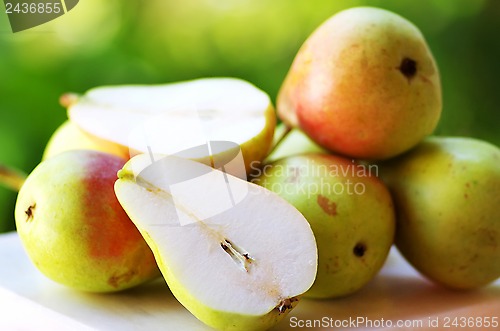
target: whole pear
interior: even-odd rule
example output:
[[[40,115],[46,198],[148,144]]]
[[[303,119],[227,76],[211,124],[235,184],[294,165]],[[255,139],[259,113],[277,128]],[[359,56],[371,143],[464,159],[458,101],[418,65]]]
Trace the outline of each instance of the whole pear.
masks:
[[[300,128],[319,144],[327,149],[356,158],[373,159],[385,159],[401,153],[411,148],[433,131],[438,122],[442,108],[440,80],[437,66],[422,34],[416,26],[399,15],[382,9],[358,6],[336,14],[317,28],[301,47],[283,83],[277,98],[277,113],[287,125]]]
[[[381,174],[393,193],[397,214],[397,223],[396,245],[407,260],[424,275],[433,280],[448,287],[460,289],[468,289],[485,285],[500,277],[500,198],[500,149],[486,142],[468,138],[434,137],[427,139],[411,151],[382,165]]]
[[[283,158],[263,167],[260,174],[252,181],[275,192],[297,208],[309,222],[315,236],[318,249],[318,270],[315,282],[305,296],[317,298],[330,298],[348,295],[360,289],[372,279],[383,265],[393,241],[395,229],[395,219],[392,201],[389,192],[385,186],[376,176],[376,167],[368,168],[341,157],[325,154],[304,154]]]
[[[48,158],[69,150],[76,150],[80,149],[101,151],[104,152],[128,159],[129,157],[129,152],[128,148],[112,142],[104,140],[82,130],[75,124],[68,120],[67,120],[56,129],[46,146],[42,159],[44,160]]]
[[[56,155],[38,165],[27,178],[19,193],[15,209],[15,215],[17,230],[24,247],[35,266],[50,279],[76,289],[94,292],[108,292],[126,289],[149,280],[160,274],[151,251],[141,235],[120,205],[114,193],[114,183],[117,178],[117,172],[125,163],[124,159],[106,153],[86,150],[75,150]]]

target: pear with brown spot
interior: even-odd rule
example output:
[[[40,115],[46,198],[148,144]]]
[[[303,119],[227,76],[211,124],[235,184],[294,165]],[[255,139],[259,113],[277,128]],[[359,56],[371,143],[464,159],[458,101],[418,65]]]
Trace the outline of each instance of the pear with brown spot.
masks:
[[[310,223],[316,238],[318,249],[318,274],[314,284],[305,295],[317,298],[330,298],[348,295],[360,289],[374,277],[383,265],[393,241],[395,229],[395,219],[392,201],[387,188],[376,176],[377,167],[373,166],[363,166],[344,158],[326,154],[304,154],[282,158],[264,167],[253,181],[277,193],[297,208]]]

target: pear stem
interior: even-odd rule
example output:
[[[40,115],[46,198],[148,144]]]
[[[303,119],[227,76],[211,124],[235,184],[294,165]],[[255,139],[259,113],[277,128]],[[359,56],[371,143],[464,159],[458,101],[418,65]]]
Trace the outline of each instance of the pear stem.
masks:
[[[6,187],[15,191],[19,191],[26,179],[27,175],[21,171],[4,165],[0,163],[0,184]]]
[[[61,95],[59,99],[59,102],[61,106],[65,108],[69,108],[72,105],[77,102],[80,96],[78,94],[74,93],[66,93],[62,95]]]
[[[287,125],[284,125],[283,133],[282,131],[278,136],[274,138],[273,144],[268,154],[269,155],[278,148],[278,147],[290,132],[291,132],[292,129],[293,128]]]

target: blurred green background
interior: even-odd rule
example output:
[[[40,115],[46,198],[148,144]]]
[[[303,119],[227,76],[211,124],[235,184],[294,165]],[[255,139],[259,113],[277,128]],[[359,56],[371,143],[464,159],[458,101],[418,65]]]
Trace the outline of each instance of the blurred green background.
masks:
[[[81,93],[92,87],[109,84],[162,83],[208,76],[232,76],[244,78],[266,91],[275,99],[279,87],[298,49],[310,33],[327,18],[341,9],[362,5],[373,5],[391,10],[404,16],[416,24],[426,37],[440,68],[443,88],[444,111],[436,134],[474,136],[500,145],[500,83],[500,0],[427,0],[415,1],[391,0],[381,1],[285,0],[151,0],[145,1],[81,0],[77,7],[57,20],[27,31],[12,34],[3,6],[0,18],[0,162],[29,172],[37,165],[49,136],[66,118],[65,110],[57,103],[61,93],[71,91]],[[16,193],[0,187],[0,232],[14,229],[13,213]]]

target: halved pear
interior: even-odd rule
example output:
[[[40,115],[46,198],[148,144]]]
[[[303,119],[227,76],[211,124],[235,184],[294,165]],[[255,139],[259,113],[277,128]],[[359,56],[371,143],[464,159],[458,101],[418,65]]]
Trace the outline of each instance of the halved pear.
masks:
[[[201,152],[200,146],[206,146],[203,154],[195,157],[203,159],[224,155],[228,149],[214,151],[211,142],[227,142],[235,144],[240,147],[245,167],[248,171],[252,162],[260,162],[270,151],[276,120],[274,109],[268,95],[253,85],[243,80],[232,78],[208,78],[177,83],[160,85],[111,86],[92,89],[71,105],[68,110],[68,115],[71,120],[84,130],[96,136],[123,146],[129,147],[131,156],[142,153],[153,153],[171,155],[195,148]]]
[[[156,160],[157,156],[144,154],[133,158],[119,171],[115,189],[118,199],[151,248],[168,285],[176,298],[197,318],[208,325],[220,330],[265,330],[277,323],[297,304],[300,295],[307,291],[314,282],[317,269],[317,251],[315,238],[307,221],[294,207],[272,192],[236,177],[194,161],[171,156]]]

